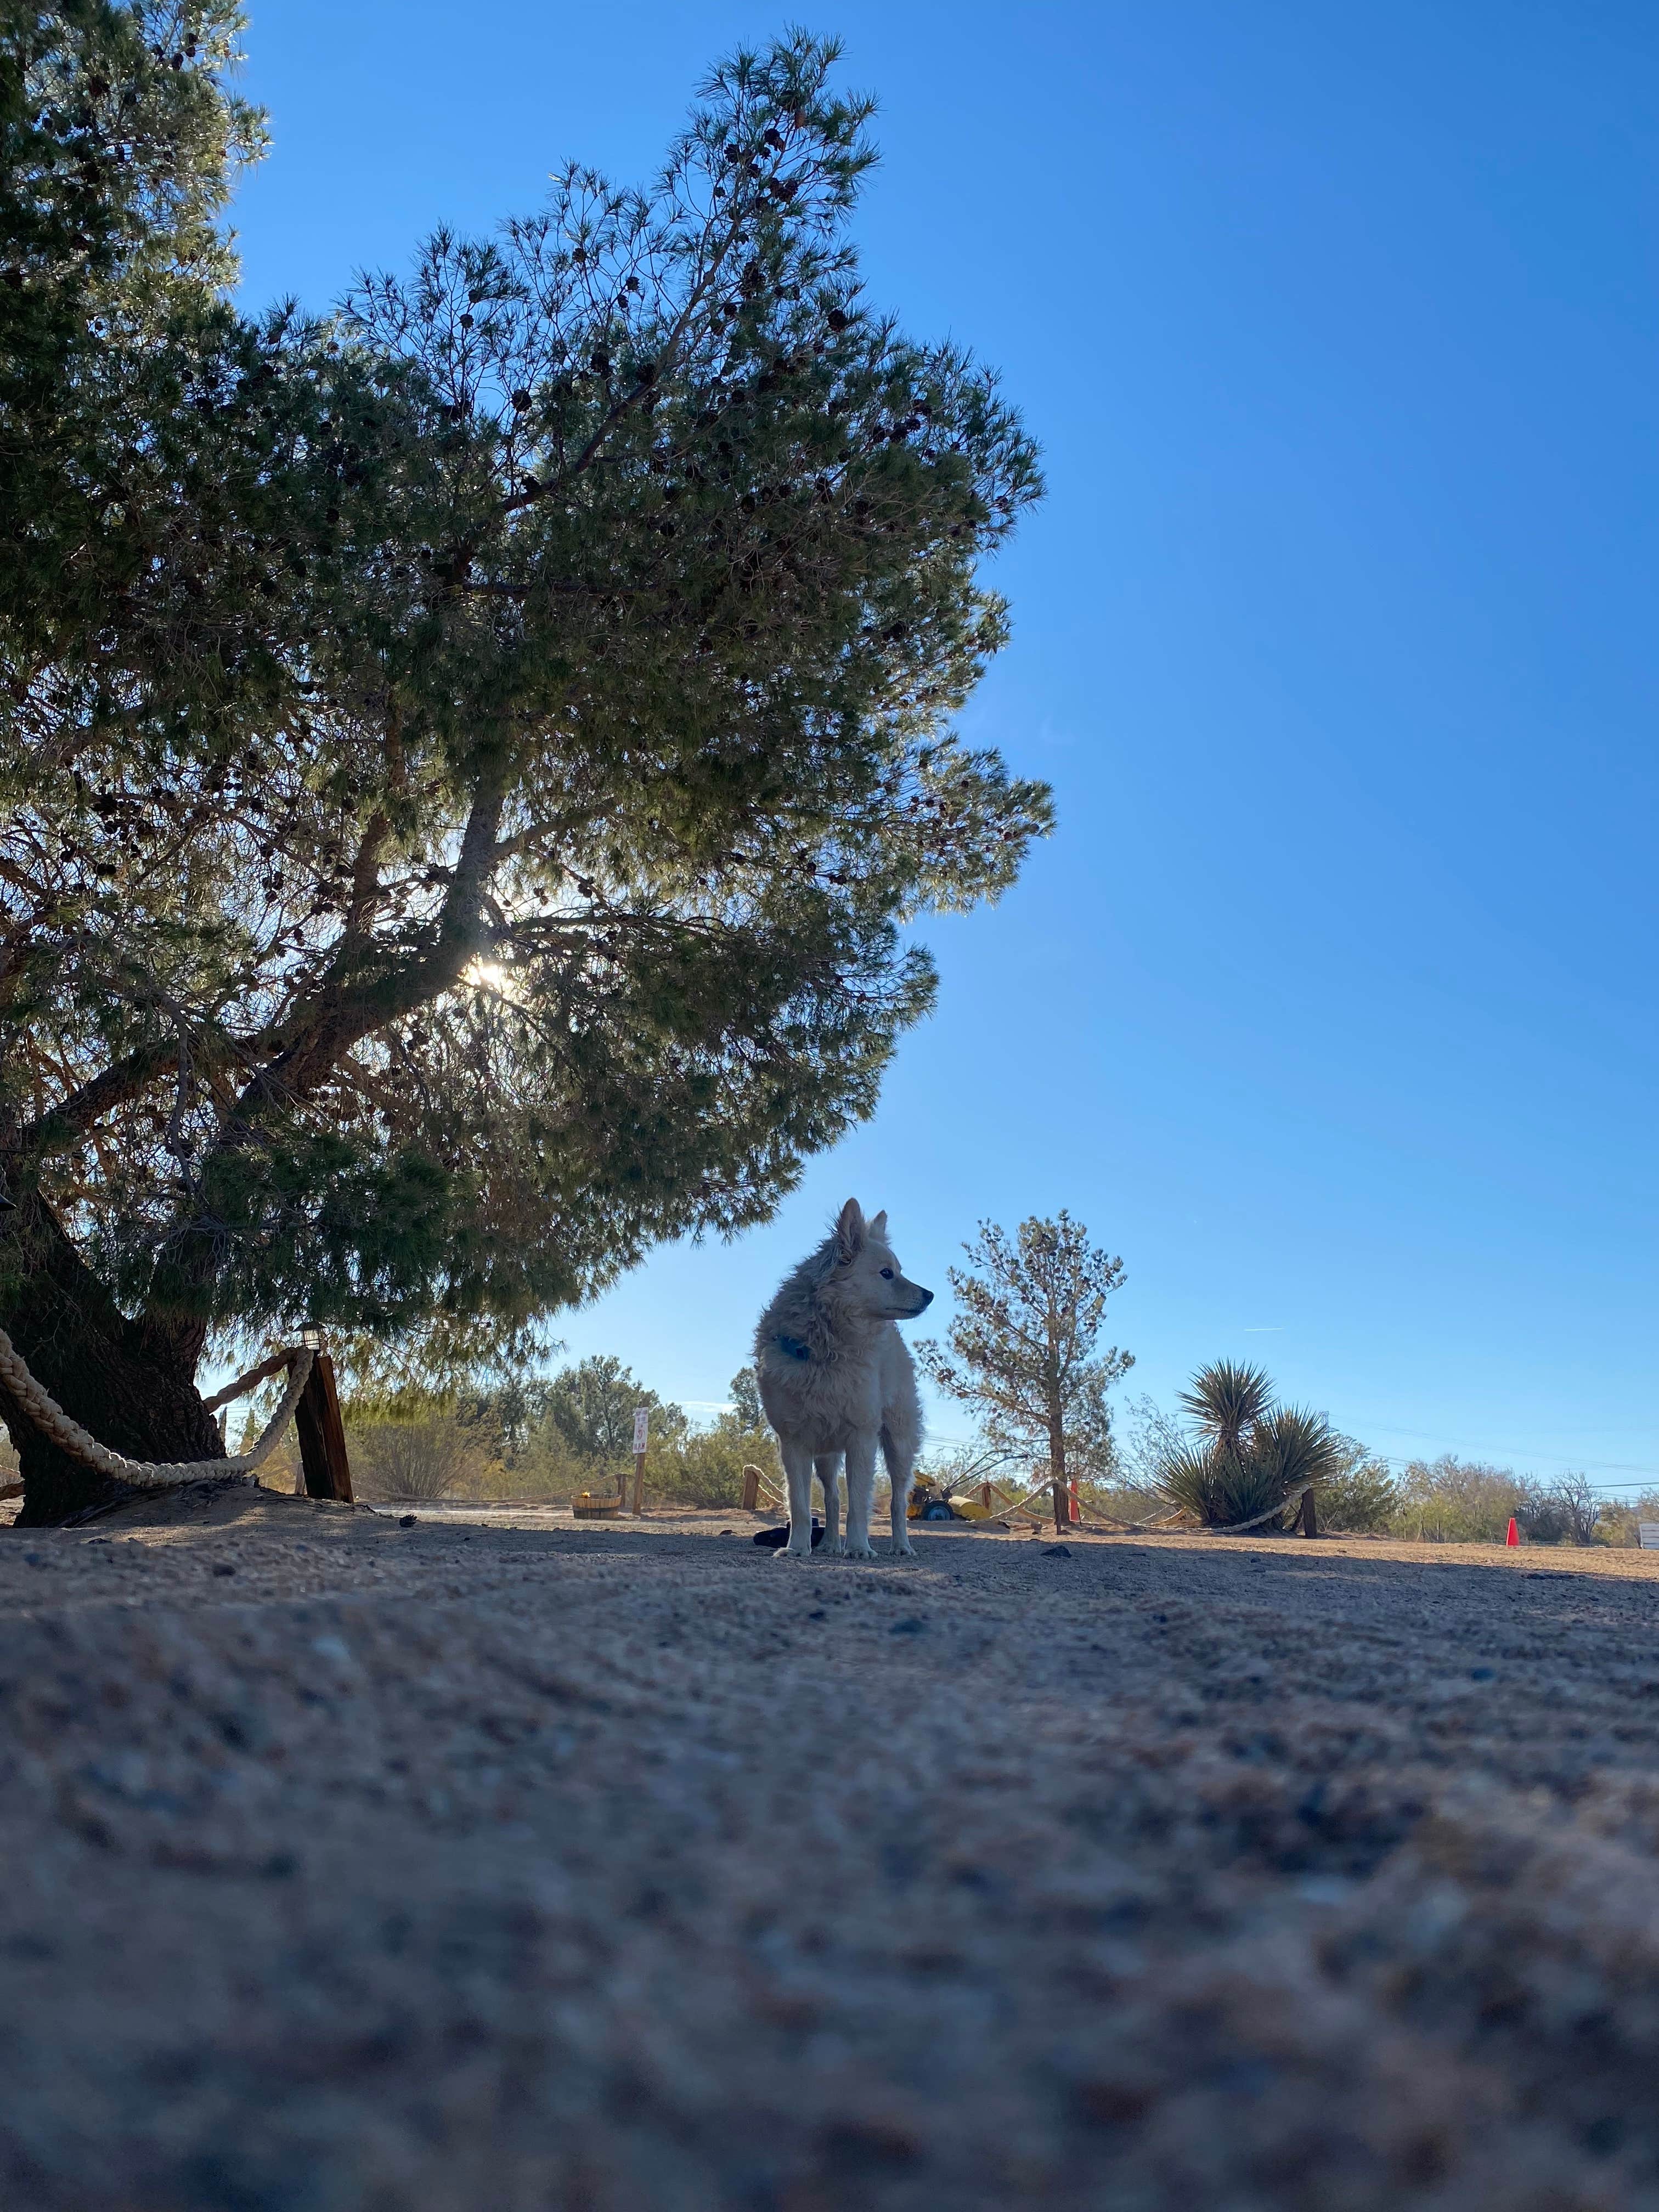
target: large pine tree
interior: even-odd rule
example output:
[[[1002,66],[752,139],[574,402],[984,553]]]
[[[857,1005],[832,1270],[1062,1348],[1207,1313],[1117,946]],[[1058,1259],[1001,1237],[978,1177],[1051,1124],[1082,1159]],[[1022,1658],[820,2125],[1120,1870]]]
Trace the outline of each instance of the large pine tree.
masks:
[[[865,302],[845,228],[870,154],[866,106],[832,90],[833,46],[799,36],[718,70],[655,185],[635,193],[573,167],[543,212],[483,242],[438,234],[406,276],[375,278],[332,319],[237,315],[217,219],[259,124],[223,89],[239,18],[222,0],[21,7],[3,0],[0,284],[0,1320],[42,1382],[105,1443],[139,1457],[210,1455],[218,1442],[192,1382],[206,1346],[317,1319],[388,1336],[429,1327],[512,1331],[591,1291],[661,1237],[763,1219],[814,1152],[870,1110],[897,1035],[931,1004],[932,968],[902,928],[916,914],[997,896],[1048,819],[1047,793],[953,738],[950,721],[1003,636],[1004,612],[975,574],[1038,488],[1033,449],[988,375],[952,347],[917,345]],[[38,1522],[77,1509],[100,1489],[0,1394]]]

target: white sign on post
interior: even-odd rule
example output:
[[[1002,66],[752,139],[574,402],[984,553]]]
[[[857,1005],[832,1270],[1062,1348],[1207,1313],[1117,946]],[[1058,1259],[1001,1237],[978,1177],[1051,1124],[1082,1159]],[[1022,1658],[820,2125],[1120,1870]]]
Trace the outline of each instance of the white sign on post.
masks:
[[[648,1408],[642,1407],[635,1410],[634,1417],[634,1451],[636,1455],[644,1453],[647,1449],[648,1432]]]

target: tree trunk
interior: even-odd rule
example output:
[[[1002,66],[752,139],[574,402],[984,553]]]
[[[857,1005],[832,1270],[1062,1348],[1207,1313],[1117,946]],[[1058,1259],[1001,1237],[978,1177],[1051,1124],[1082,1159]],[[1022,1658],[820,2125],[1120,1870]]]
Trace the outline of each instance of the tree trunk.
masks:
[[[1065,1448],[1063,1413],[1056,1407],[1052,1407],[1049,1419],[1050,1449],[1049,1464],[1052,1484],[1052,1499],[1056,1534],[1065,1535],[1070,1529],[1069,1491]]]
[[[0,1322],[33,1376],[65,1411],[107,1448],[135,1459],[174,1462],[224,1457],[225,1444],[190,1375],[157,1359],[137,1324],[127,1320],[85,1265],[44,1201],[25,1191],[15,1209],[0,1216]],[[26,1488],[20,1522],[34,1527],[60,1523],[88,1507],[127,1494],[127,1486],[97,1474],[50,1442],[0,1385],[0,1413],[19,1455]]]

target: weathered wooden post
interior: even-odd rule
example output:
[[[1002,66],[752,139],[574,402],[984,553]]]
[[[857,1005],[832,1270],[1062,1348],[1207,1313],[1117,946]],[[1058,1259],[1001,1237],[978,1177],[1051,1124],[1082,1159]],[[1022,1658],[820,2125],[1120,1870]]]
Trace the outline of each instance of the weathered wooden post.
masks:
[[[752,1463],[745,1463],[742,1469],[741,1510],[750,1511],[757,1510],[759,1486],[762,1478],[762,1469]]]
[[[634,1445],[635,1462],[633,1512],[635,1517],[642,1516],[645,1460],[648,1442],[648,1408],[642,1407],[635,1410],[634,1419]]]
[[[1304,1493],[1302,1501],[1301,1522],[1301,1533],[1304,1537],[1312,1538],[1318,1534],[1314,1490],[1310,1486]]]
[[[306,1493],[310,1497],[353,1502],[353,1492],[335,1376],[331,1358],[323,1348],[322,1331],[308,1327],[301,1331],[301,1342],[314,1353],[311,1370],[295,1410],[295,1424],[300,1446]]]

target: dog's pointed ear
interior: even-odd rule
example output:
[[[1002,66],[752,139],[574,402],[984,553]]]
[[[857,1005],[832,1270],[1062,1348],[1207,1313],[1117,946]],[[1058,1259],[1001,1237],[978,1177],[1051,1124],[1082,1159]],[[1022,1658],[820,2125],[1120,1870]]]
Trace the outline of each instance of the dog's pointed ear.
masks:
[[[838,1258],[843,1262],[850,1262],[864,1247],[866,1232],[865,1219],[858,1200],[849,1198],[843,1206],[838,1218],[835,1232]]]
[[[868,1221],[868,1233],[872,1239],[878,1241],[884,1240],[887,1233],[887,1212],[884,1209]]]

